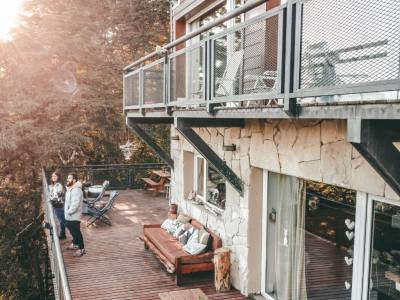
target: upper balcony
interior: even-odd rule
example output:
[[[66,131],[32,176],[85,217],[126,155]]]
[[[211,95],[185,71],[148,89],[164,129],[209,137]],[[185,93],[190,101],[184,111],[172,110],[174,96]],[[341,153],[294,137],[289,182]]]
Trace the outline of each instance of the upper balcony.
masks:
[[[124,75],[124,112],[131,117],[170,117],[174,116],[193,117],[227,116],[248,118],[267,117],[283,118],[296,116],[303,118],[345,118],[400,119],[400,18],[400,3],[396,0],[375,1],[319,0],[293,0],[236,24],[235,20],[266,0],[250,1],[216,20],[180,38],[126,67]],[[225,24],[225,29],[216,33],[214,29],[221,24]]]

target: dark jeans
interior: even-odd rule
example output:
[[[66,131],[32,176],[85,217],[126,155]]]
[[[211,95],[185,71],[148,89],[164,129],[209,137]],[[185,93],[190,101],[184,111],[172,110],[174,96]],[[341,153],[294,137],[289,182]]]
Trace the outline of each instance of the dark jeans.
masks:
[[[60,236],[65,236],[66,221],[65,218],[64,211],[64,207],[59,207],[61,208],[54,208],[54,211],[60,224]]]
[[[80,250],[81,249],[84,249],[84,243],[81,231],[80,230],[80,221],[66,221],[66,225],[70,232],[73,238],[73,244],[78,246]]]

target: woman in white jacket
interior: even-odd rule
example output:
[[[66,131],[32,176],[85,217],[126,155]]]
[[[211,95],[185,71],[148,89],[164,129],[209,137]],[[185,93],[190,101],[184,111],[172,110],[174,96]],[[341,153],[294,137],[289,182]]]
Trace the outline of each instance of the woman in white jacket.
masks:
[[[60,230],[59,239],[64,240],[66,237],[65,231],[66,225],[64,214],[64,203],[65,189],[64,185],[62,181],[61,174],[56,170],[51,176],[51,183],[49,186],[49,200],[52,204],[55,213],[60,224]]]
[[[65,198],[65,209],[64,207],[66,223],[67,227],[72,234],[73,240],[72,244],[66,250],[76,250],[76,252],[72,255],[77,257],[81,256],[85,253],[83,237],[80,228],[80,221],[82,213],[83,197],[82,184],[79,182],[76,174],[69,174],[67,178],[67,190]]]

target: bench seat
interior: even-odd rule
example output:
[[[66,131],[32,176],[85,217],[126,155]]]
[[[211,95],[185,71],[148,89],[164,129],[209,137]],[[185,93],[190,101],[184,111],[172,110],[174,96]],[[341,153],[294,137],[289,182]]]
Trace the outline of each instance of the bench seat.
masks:
[[[191,255],[182,250],[182,246],[176,238],[169,234],[163,229],[161,227],[157,228],[144,228],[144,235],[163,253],[170,263],[174,264],[177,257],[188,256]]]
[[[198,272],[210,271],[214,271],[214,265],[213,261],[214,251],[222,246],[222,242],[221,238],[206,228],[199,222],[191,218],[190,224],[197,229],[203,228],[210,233],[210,240],[206,252],[198,255],[191,255],[183,250],[183,245],[178,240],[161,228],[161,224],[144,225],[143,234],[139,238],[144,242],[145,248],[151,250],[165,266],[168,272],[176,274],[176,284],[179,285],[182,283],[182,275]]]

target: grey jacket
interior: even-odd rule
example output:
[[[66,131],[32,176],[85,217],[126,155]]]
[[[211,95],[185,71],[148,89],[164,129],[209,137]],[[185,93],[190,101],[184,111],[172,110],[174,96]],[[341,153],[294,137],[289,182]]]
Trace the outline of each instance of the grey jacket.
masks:
[[[65,197],[65,204],[64,208],[65,218],[68,221],[80,221],[82,213],[83,197],[82,184],[78,181],[71,187],[67,187],[67,189]]]

